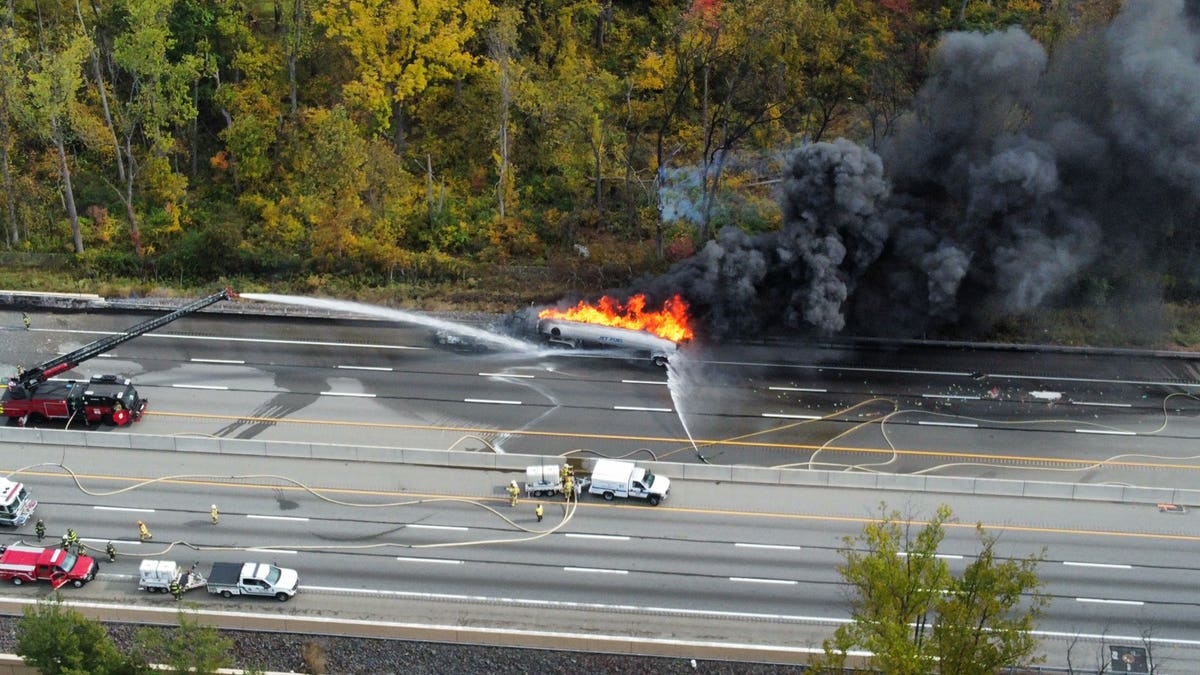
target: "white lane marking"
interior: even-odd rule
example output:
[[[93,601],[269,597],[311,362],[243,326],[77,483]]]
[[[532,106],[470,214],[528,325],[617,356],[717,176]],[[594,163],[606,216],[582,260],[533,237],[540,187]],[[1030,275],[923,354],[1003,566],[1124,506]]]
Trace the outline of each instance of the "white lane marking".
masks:
[[[822,388],[807,388],[793,387],[771,386],[768,390],[773,391],[800,392],[819,393],[827,393],[827,390]]]
[[[192,340],[204,340],[226,342],[237,342],[261,344],[272,344],[358,348],[371,349],[416,350],[424,351],[431,348],[400,345],[373,344],[276,339],[194,335],[165,334],[150,332],[143,337],[150,337]],[[70,330],[63,329],[56,332],[72,334],[107,335],[119,335],[124,333],[107,331]]]
[[[285,521],[289,521],[306,522],[310,519],[306,517],[297,517],[277,516],[265,515],[249,514],[245,517],[252,519],[276,520]]]
[[[978,428],[978,425],[974,423],[958,423],[948,422],[926,421],[918,421],[918,425],[935,426],[970,428]]]
[[[1076,598],[1076,601],[1083,603],[1110,604],[1125,605],[1141,606],[1145,604],[1143,601],[1125,600],[1099,599],[1097,598]]]
[[[1199,383],[1173,382],[1147,381],[1098,378],[1083,378],[1052,376],[1022,375],[1007,374],[990,374],[989,377],[996,378],[1052,381],[1086,383],[1127,384],[1134,385],[1157,386],[1200,387]]]
[[[799,582],[793,580],[774,579],[760,578],[734,577],[729,577],[729,581],[767,584],[784,585],[795,585]]]
[[[673,412],[671,408],[645,407],[632,406],[614,406],[612,409],[622,411],[631,411],[654,412],[663,412],[668,413]]]
[[[126,581],[134,579],[134,575],[130,574],[97,573],[96,578],[98,579],[112,581]]]
[[[205,358],[191,358],[190,362],[203,363],[224,364],[237,365],[241,365],[245,364],[245,361],[241,360],[209,359]]]
[[[1098,402],[1076,401],[1072,401],[1072,405],[1102,407],[1118,407],[1129,408],[1133,405],[1129,403],[1116,403]]]
[[[631,537],[619,535],[605,535],[576,533],[567,533],[563,536],[570,538],[598,539],[601,540],[628,541]]]
[[[467,531],[468,527],[458,526],[428,525],[426,524],[406,524],[406,528],[420,529],[437,530],[462,531]]]
[[[98,357],[101,358],[118,358],[117,354],[111,353],[104,353],[102,354],[95,355]]]
[[[352,397],[375,398],[376,394],[371,393],[351,392],[345,392],[323,391],[319,395],[328,396]]]
[[[254,547],[246,549],[247,551],[264,552],[283,554],[298,554],[297,550],[282,549],[267,547]]]
[[[1107,435],[1130,436],[1137,436],[1136,432],[1127,431],[1107,430],[1079,429],[1074,429],[1074,433],[1090,434]]]
[[[633,380],[628,380],[624,379],[620,382],[627,384],[635,384],[650,385],[667,386],[669,382],[663,381]]]
[[[427,558],[405,557],[397,557],[396,560],[403,562],[427,563],[442,564],[463,564],[462,560]]]
[[[735,547],[780,550],[802,550],[800,546],[767,544],[747,543],[741,543],[739,542],[734,544]]]
[[[228,386],[214,385],[202,385],[180,384],[172,384],[172,388],[196,389],[211,390],[228,390]]]
[[[535,375],[523,374],[497,373],[481,372],[477,374],[482,377],[516,378],[523,379],[535,379]]]
[[[563,571],[574,572],[601,573],[604,574],[619,574],[621,575],[628,574],[628,570],[596,568],[576,567],[569,567],[563,567]]]
[[[1100,563],[1084,562],[1064,561],[1063,566],[1070,566],[1087,567],[1113,569],[1132,569],[1132,566],[1127,564],[1112,564]]]
[[[954,399],[959,400],[978,400],[981,398],[977,395],[962,395],[940,394],[922,394],[922,398]]]
[[[390,372],[394,369],[390,367],[356,366],[339,365],[335,367],[338,369],[353,370],[371,371]]]
[[[522,405],[522,402],[518,400],[499,400],[487,399],[467,398],[463,401],[467,403],[485,404],[508,405]]]
[[[154,513],[155,509],[136,508],[128,507],[95,506],[92,507],[95,510],[117,511],[143,513]]]
[[[761,416],[767,418],[793,419],[814,420],[823,419],[822,416],[793,414],[773,413],[761,413]]]
[[[706,363],[721,365],[754,366],[765,366],[783,369],[811,370],[819,372],[824,371],[837,371],[896,374],[909,375],[967,377],[973,376],[975,373],[956,371],[933,371],[913,369],[895,369],[822,365],[808,365],[786,364],[767,362],[749,362],[712,360]]]
[[[963,555],[951,554],[935,554],[934,558],[959,560],[963,559]],[[910,553],[903,551],[898,551],[897,554],[898,557],[907,557]]]

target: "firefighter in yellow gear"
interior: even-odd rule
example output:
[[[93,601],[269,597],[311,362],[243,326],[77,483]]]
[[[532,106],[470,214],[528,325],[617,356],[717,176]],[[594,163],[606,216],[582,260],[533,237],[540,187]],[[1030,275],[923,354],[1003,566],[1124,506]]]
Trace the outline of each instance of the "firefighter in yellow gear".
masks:
[[[212,504],[210,511],[211,521],[213,525],[217,525],[219,521],[219,513],[218,508],[216,504]]]
[[[510,497],[510,507],[517,507],[519,500],[519,488],[515,480],[510,482],[507,488],[507,491]]]
[[[563,485],[564,500],[569,501],[574,497],[574,481],[572,476],[568,475]]]
[[[110,563],[116,561],[117,553],[116,549],[113,542],[109,541],[106,547],[106,552],[108,559]]]
[[[27,313],[23,312],[22,315],[25,330],[30,330],[31,326],[31,319]]]
[[[148,529],[146,525],[142,520],[138,520],[137,524],[139,531],[139,537],[140,541],[146,541],[152,539],[152,534]]]
[[[542,522],[544,515],[544,510],[543,505],[540,503],[536,505],[535,513],[538,522]]]

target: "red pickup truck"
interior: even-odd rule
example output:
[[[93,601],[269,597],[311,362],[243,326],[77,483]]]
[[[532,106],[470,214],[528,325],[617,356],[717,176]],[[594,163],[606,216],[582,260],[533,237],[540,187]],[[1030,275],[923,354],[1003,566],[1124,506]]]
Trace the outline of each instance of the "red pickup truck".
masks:
[[[16,544],[4,548],[0,554],[0,580],[11,580],[14,585],[20,585],[26,582],[48,581],[55,590],[69,583],[77,588],[96,577],[99,567],[98,562],[91,557],[73,554],[58,548],[45,548]]]

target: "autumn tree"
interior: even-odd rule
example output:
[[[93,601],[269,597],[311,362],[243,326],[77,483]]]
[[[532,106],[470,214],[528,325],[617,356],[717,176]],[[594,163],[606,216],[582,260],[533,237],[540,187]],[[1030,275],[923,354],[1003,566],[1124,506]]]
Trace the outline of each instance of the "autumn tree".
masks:
[[[178,211],[177,207],[186,194],[188,178],[177,170],[171,159],[177,150],[174,130],[191,121],[197,113],[191,94],[192,86],[203,71],[203,57],[191,52],[178,53],[167,20],[175,0],[125,0],[121,9],[121,31],[113,38],[112,59],[119,72],[115,87],[117,102],[114,116],[118,135],[118,152],[125,161],[125,182],[116,191],[126,211],[134,253],[141,255],[143,251],[138,213],[135,208],[135,188],[140,187],[151,202]]]
[[[487,0],[331,0],[313,12],[313,20],[350,53],[356,72],[354,78],[342,87],[347,103],[367,113],[379,132],[391,132],[396,153],[400,153],[404,146],[406,109],[430,84],[460,75],[475,65],[478,58],[466,48],[481,25],[492,17],[494,9]]]
[[[12,159],[10,152],[17,138],[14,127],[12,100],[18,90],[22,67],[19,60],[20,54],[26,50],[23,39],[16,34],[13,12],[9,6],[0,11],[0,177],[2,181],[6,228],[4,237],[7,248],[11,248],[20,242],[20,233],[16,216],[16,197],[12,172]]]
[[[526,76],[516,104],[524,114],[525,165],[529,172],[540,177],[538,198],[554,204],[572,205],[565,234],[568,243],[573,243],[573,224],[586,204],[594,222],[602,222],[604,210],[604,173],[611,160],[611,102],[620,89],[620,81],[597,63],[592,48],[594,29],[601,10],[599,3],[588,0],[555,0],[526,11],[523,41]]]
[[[825,654],[812,665],[819,672],[842,672],[848,651],[858,649],[870,652],[870,667],[896,675],[921,675],[938,672],[971,675],[989,675],[1005,667],[1036,662],[1037,643],[1031,632],[1047,601],[1035,570],[1045,553],[1018,559],[1001,558],[996,551],[997,538],[976,525],[980,551],[961,574],[953,574],[945,560],[936,556],[953,512],[943,504],[928,523],[908,520],[881,504],[879,518],[866,524],[861,535],[845,538],[839,572],[850,588],[851,622],[838,627],[833,638],[824,642]]]
[[[62,185],[62,196],[72,231],[74,252],[82,253],[84,248],[72,176],[73,157],[69,147],[73,118],[78,113],[79,93],[83,85],[82,66],[92,47],[91,41],[74,22],[68,11],[49,12],[35,14],[33,30],[34,39],[22,42],[26,51],[20,56],[24,66],[24,75],[19,97],[10,102],[23,130],[34,138],[51,146],[57,159],[59,177]]]

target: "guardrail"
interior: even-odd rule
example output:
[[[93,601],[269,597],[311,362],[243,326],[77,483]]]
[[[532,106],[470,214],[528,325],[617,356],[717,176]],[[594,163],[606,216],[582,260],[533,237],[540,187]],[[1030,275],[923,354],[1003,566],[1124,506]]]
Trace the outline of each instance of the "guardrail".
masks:
[[[1003,496],[1179,506],[1200,506],[1200,490],[981,478],[927,476],[724,465],[638,461],[671,479],[733,483],[863,489],[954,494]],[[472,451],[330,444],[207,437],[144,435],[118,432],[0,427],[0,443],[76,445],[87,447],[332,460],[423,465],[523,472],[526,466],[546,461],[546,456]]]

